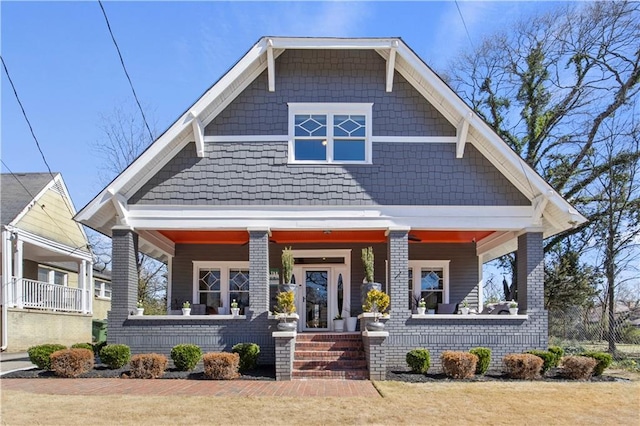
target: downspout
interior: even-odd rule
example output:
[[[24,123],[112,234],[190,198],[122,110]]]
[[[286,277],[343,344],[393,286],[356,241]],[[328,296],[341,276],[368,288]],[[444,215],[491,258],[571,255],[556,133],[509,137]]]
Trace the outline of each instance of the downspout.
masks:
[[[8,319],[8,296],[7,292],[8,288],[8,280],[12,280],[11,255],[11,250],[6,250],[11,248],[10,241],[10,232],[3,226],[1,235],[2,253],[2,281],[1,285],[2,301],[2,341],[0,350],[5,351],[8,346],[8,327],[7,323]]]

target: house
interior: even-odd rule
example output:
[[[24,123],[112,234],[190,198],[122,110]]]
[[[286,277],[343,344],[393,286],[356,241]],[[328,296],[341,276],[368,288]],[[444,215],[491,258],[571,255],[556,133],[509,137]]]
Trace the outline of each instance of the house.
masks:
[[[442,350],[487,346],[493,348],[496,362],[507,352],[547,347],[547,314],[543,306],[543,240],[586,220],[509,148],[400,38],[349,39],[264,37],[255,45],[160,137],[76,216],[77,221],[113,237],[113,302],[109,317],[109,341],[128,344],[134,352],[169,351],[174,344],[192,342],[208,350],[229,350],[234,343],[250,341],[261,345],[261,363],[275,363],[278,379],[291,379],[295,346],[311,332],[330,332],[341,300],[343,312],[352,316],[361,314],[362,248],[374,247],[375,277],[392,299],[385,331],[361,332],[371,378],[384,378],[384,366],[404,366],[406,351],[420,346],[430,349],[435,360]],[[422,297],[447,306],[465,301],[479,312],[483,305],[482,264],[492,259],[517,249],[519,315],[417,315],[414,302]],[[136,292],[135,257],[139,249],[168,262],[168,310],[175,311],[187,300],[200,306],[200,315],[134,316]],[[277,332],[277,322],[270,313],[281,276],[281,251],[291,246],[296,260],[298,332]],[[240,316],[225,315],[233,298],[240,304]]]
[[[61,175],[45,173],[1,174],[1,216],[2,230],[0,247],[2,284],[2,349],[13,352],[25,350],[31,346],[46,343],[71,344],[81,342],[90,342],[92,337],[93,289],[93,261],[84,227],[72,219],[76,212]],[[104,316],[111,303],[105,297],[96,304],[108,304],[101,307]],[[109,283],[108,277],[102,276],[102,282]]]

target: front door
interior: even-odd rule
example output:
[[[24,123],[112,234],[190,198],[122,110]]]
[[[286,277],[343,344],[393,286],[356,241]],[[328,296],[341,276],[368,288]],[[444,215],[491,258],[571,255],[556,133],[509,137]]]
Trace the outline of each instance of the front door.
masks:
[[[349,312],[350,289],[349,285],[350,257],[350,250],[294,250],[295,265],[293,272],[293,277],[298,286],[296,301],[296,310],[300,318],[298,322],[298,331],[332,331],[334,326],[333,319],[338,314],[344,315]]]

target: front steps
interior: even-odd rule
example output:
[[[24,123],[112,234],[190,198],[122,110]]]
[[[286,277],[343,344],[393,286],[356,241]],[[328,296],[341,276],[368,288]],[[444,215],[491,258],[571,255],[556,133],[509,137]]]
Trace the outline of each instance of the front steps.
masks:
[[[298,333],[296,339],[292,378],[297,379],[312,379],[310,378],[365,380],[369,378],[366,359],[360,333]]]

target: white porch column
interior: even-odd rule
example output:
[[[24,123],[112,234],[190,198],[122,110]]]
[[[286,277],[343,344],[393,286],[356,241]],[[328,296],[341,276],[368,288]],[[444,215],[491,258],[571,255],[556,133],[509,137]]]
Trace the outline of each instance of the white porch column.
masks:
[[[478,302],[477,311],[482,312],[484,304],[484,284],[483,269],[483,265],[482,256],[478,256]]]
[[[8,306],[14,306],[13,291],[12,279],[13,275],[12,259],[13,249],[11,241],[11,233],[3,228],[1,237],[2,251],[2,304]]]
[[[87,293],[88,307],[88,313],[93,313],[94,286],[95,285],[93,277],[93,260],[87,264],[87,275],[88,289]]]
[[[14,264],[14,275],[16,279],[15,292],[15,300],[17,308],[22,308],[24,303],[23,298],[23,281],[22,283],[23,275],[23,242],[16,233],[16,237],[15,241]]]
[[[83,313],[87,313],[87,291],[86,293],[87,287],[87,272],[86,268],[87,264],[85,259],[78,262],[78,286],[81,290],[81,310]]]

